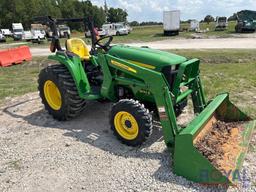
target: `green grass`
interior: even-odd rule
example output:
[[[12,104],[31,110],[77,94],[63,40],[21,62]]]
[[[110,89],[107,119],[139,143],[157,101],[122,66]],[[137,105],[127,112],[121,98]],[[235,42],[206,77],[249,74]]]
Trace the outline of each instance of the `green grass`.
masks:
[[[256,57],[255,50],[172,50],[170,51],[190,58],[199,58],[201,61],[201,75],[206,94],[208,98],[212,98],[217,94],[223,92],[229,92],[231,100],[244,110],[249,113],[256,118]],[[22,95],[29,92],[33,92],[37,90],[37,78],[39,72],[49,61],[42,57],[38,57],[32,62],[28,62],[23,64],[5,68],[0,68],[0,103],[6,97],[12,97],[18,95]]]
[[[212,98],[219,93],[229,92],[231,100],[236,104],[242,109],[250,114],[256,118],[256,55],[254,54],[255,50],[205,50],[201,51],[193,50],[174,50],[173,52],[182,55],[186,56],[188,58],[199,58],[201,61],[201,75],[205,91],[208,98]]]
[[[132,32],[128,36],[124,36],[114,37],[114,43],[122,43],[143,42],[148,42],[162,40],[168,39],[189,38],[194,38],[195,32],[190,32],[185,30],[184,32],[180,32],[180,36],[175,36],[169,37],[163,36],[163,26],[161,25],[158,25],[154,26],[144,26],[134,27]],[[229,22],[229,25],[227,29],[223,31],[215,31],[215,23],[213,22],[209,24],[205,23],[201,23],[200,25],[200,29],[203,30],[209,29],[209,31],[205,33],[198,34],[196,35],[200,35],[204,38],[209,38],[213,37],[224,38],[232,37],[233,34],[235,34],[235,28],[236,22]],[[184,23],[180,25],[182,29],[189,29],[190,25],[188,23]]]
[[[191,32],[187,31],[182,32],[181,31],[179,36],[173,36],[169,37],[167,36],[163,36],[163,26],[161,25],[158,25],[154,26],[144,26],[134,27],[132,32],[129,35],[125,36],[115,36],[114,39],[113,43],[124,43],[143,42],[147,42],[163,40],[168,39],[189,38],[194,38],[195,32]],[[226,31],[215,31],[215,23],[213,22],[209,24],[205,23],[201,23],[200,26],[202,30],[206,30],[208,27],[209,31],[205,33],[197,34],[198,35],[202,35],[203,38],[209,38],[213,37],[224,38],[232,37],[233,34],[235,34],[235,28],[236,22],[229,22],[229,25]],[[183,23],[182,25],[181,23],[181,28],[185,29],[183,28],[189,29],[189,24],[187,23]],[[77,36],[81,36],[83,34],[81,34]]]
[[[232,22],[229,22],[227,29],[222,31],[215,31],[215,22],[212,22],[208,24],[206,23],[200,23],[200,28],[201,30],[205,30],[208,29],[209,31],[202,34],[204,38],[209,38],[213,37],[224,38],[232,37],[233,34],[235,34],[235,30],[236,22],[234,21],[230,21]],[[188,38],[191,38],[194,33],[195,32],[184,32],[180,34],[182,35],[181,36]],[[183,23],[182,25],[181,23],[181,28],[189,29],[190,25],[187,23]]]
[[[30,62],[24,62],[23,64],[10,66],[11,67],[0,67],[0,103],[6,97],[11,97],[19,95],[22,95],[26,93],[33,92],[37,90],[37,79],[39,71],[46,65],[49,61],[45,60],[45,58],[41,57],[39,57],[34,59]]]
[[[255,50],[247,49],[237,49],[239,50],[234,49],[214,50],[216,49],[210,50],[204,50],[206,49],[198,50],[188,50],[184,49],[186,50],[171,50],[171,52],[179,54],[184,56],[188,58],[196,58],[200,59],[202,63],[216,64],[231,63],[247,63],[254,62],[256,61],[256,57]]]
[[[184,32],[180,32],[180,36],[173,36],[171,37],[163,36],[163,26],[161,25],[149,26],[143,26],[133,27],[133,31],[128,35],[124,36],[115,36],[113,42],[114,43],[124,43],[143,42],[147,42],[163,40],[168,39],[189,38],[194,38],[195,34],[196,36],[200,36],[203,38],[212,38],[210,37],[219,38],[225,38],[232,37],[233,34],[235,34],[235,28],[236,22],[229,22],[229,25],[226,31],[215,31],[215,23],[213,22],[209,24],[205,23],[200,23],[200,27],[202,30],[209,29],[209,31],[205,33],[196,34],[195,32],[190,32],[185,30]],[[25,42],[23,43],[27,43],[30,47],[48,47],[50,42],[45,41],[45,42],[39,45],[37,43]],[[80,32],[75,32],[70,36],[81,38],[86,41],[86,43],[90,44],[90,40],[89,38],[85,39],[84,37],[84,33]],[[182,23],[181,26],[182,29],[189,29],[190,25],[187,23]],[[8,38],[7,40],[7,44],[14,43],[15,43],[12,39]],[[62,46],[64,46],[66,39],[60,39]]]

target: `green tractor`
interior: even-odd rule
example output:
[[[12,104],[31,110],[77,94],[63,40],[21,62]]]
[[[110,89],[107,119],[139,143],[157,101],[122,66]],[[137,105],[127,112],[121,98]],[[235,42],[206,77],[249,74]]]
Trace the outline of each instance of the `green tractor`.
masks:
[[[166,145],[170,151],[174,160],[174,172],[192,181],[212,184],[217,183],[232,183],[231,179],[209,161],[196,147],[196,140],[209,130],[208,125],[220,120],[226,122],[245,122],[244,128],[241,134],[239,144],[244,149],[236,153],[236,158],[232,160],[234,164],[234,169],[239,169],[242,164],[249,142],[255,122],[231,103],[227,93],[220,94],[210,101],[206,101],[199,74],[199,67],[200,61],[196,59],[189,60],[181,56],[144,47],[138,48],[125,45],[110,45],[114,37],[109,36],[97,38],[95,32],[92,20],[80,19],[61,19],[57,20],[47,17],[45,22],[50,25],[54,33],[50,50],[56,54],[48,57],[59,64],[49,66],[41,71],[38,80],[40,96],[47,111],[56,119],[62,121],[71,119],[80,114],[86,106],[86,102],[92,100],[103,101],[107,100],[115,103],[112,107],[110,114],[110,126],[115,136],[124,144],[135,147],[143,144],[152,134],[153,122],[153,117],[161,123],[164,138]],[[64,21],[81,21],[90,29],[92,41],[91,50],[82,39],[74,38],[66,40],[66,50],[62,50],[57,34],[56,25]],[[178,125],[176,119],[187,104],[188,98],[191,98],[196,116],[185,128]],[[212,173],[219,174],[218,178],[208,176]],[[209,173],[207,177],[202,177],[202,173]]]
[[[246,10],[242,10],[236,14],[237,19],[237,23],[235,27],[235,31],[238,33],[247,32],[255,32],[256,28],[256,11]]]

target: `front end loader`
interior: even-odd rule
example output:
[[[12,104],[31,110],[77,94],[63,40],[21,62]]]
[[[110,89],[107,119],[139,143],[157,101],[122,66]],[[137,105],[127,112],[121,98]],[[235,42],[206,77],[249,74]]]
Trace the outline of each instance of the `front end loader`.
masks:
[[[47,111],[57,120],[68,120],[78,115],[86,106],[86,101],[95,100],[99,101],[108,100],[115,103],[112,107],[110,114],[110,126],[115,136],[123,143],[130,146],[140,146],[152,135],[153,117],[161,123],[164,139],[174,161],[173,169],[176,174],[196,182],[214,184],[235,183],[232,174],[241,168],[249,143],[256,122],[230,102],[228,93],[220,94],[210,101],[206,101],[200,77],[200,61],[196,59],[189,60],[184,57],[169,53],[151,49],[146,47],[139,48],[122,45],[110,45],[113,37],[109,36],[100,38],[96,37],[92,20],[82,19],[62,19],[58,20],[47,17],[43,20],[51,27],[54,33],[51,45],[51,51],[56,53],[48,58],[60,64],[49,66],[41,71],[38,79],[40,96]],[[92,45],[90,50],[83,40],[75,38],[66,40],[66,50],[61,48],[56,31],[56,24],[63,21],[83,21],[92,33]],[[189,98],[192,99],[195,117],[186,127],[179,126],[176,120],[186,106]],[[212,143],[209,150],[204,148],[207,144]],[[215,154],[221,154],[215,158]]]

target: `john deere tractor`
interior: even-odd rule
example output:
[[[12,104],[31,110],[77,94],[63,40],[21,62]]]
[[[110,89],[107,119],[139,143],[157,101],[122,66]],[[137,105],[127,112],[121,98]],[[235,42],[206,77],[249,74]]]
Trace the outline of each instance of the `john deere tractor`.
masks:
[[[124,144],[135,147],[143,144],[152,134],[153,120],[152,116],[161,123],[165,142],[171,153],[173,158],[175,173],[196,182],[219,183],[231,182],[229,178],[214,166],[195,146],[195,141],[209,130],[209,124],[219,120],[226,122],[245,122],[245,128],[242,133],[240,144],[244,149],[237,153],[236,158],[232,160],[236,169],[240,168],[247,149],[252,131],[255,126],[255,122],[231,103],[227,93],[220,94],[210,101],[206,101],[199,74],[199,67],[200,61],[196,59],[189,60],[181,56],[144,47],[132,47],[125,45],[111,45],[112,36],[96,37],[92,19],[54,19],[45,16],[42,20],[53,29],[53,37],[50,49],[56,55],[50,55],[49,59],[56,61],[56,65],[49,66],[41,71],[38,80],[40,96],[46,109],[55,119],[63,121],[73,118],[81,113],[86,106],[86,102],[94,100],[101,101],[107,100],[115,103],[112,107],[110,114],[110,126],[115,136]],[[62,49],[57,34],[56,25],[65,21],[83,22],[91,32],[92,44],[90,49],[82,39],[72,38],[66,41],[66,49]],[[196,116],[185,128],[178,125],[176,119],[181,113],[189,98],[191,98]],[[210,177],[202,177],[202,171],[220,173],[218,180]]]

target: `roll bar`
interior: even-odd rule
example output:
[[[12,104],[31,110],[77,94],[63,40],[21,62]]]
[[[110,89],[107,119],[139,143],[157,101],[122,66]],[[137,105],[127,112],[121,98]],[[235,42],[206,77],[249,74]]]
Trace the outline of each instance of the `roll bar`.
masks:
[[[51,42],[51,51],[54,52],[57,50],[60,51],[62,51],[58,35],[57,25],[66,22],[82,22],[84,25],[86,30],[88,28],[91,34],[92,48],[92,50],[95,50],[95,42],[97,41],[95,32],[94,27],[93,17],[85,18],[63,18],[55,19],[50,16],[41,16],[39,17],[35,17],[34,20],[36,22],[45,25],[49,26],[53,33],[53,36]]]

